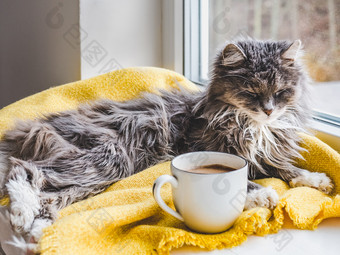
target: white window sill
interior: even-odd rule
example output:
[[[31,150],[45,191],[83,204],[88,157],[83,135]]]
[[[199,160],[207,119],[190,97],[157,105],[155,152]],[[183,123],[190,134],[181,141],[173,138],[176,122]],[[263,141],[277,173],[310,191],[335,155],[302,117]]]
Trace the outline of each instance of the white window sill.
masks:
[[[216,250],[210,251],[196,247],[189,246],[185,246],[175,249],[170,253],[173,255],[203,254],[216,255],[228,254],[233,255],[257,255],[270,254],[274,255],[295,254],[307,255],[316,254],[339,254],[339,246],[338,237],[340,233],[340,218],[330,218],[332,219],[327,219],[320,223],[317,229],[313,231],[296,229],[291,223],[284,225],[284,229],[280,230],[277,234],[269,235],[262,237],[253,235],[248,237],[248,240],[243,243],[239,246],[230,249]]]
[[[315,135],[317,137],[324,142],[330,146],[338,152],[340,152],[340,127],[317,120],[313,120],[311,123],[311,127],[312,131]]]

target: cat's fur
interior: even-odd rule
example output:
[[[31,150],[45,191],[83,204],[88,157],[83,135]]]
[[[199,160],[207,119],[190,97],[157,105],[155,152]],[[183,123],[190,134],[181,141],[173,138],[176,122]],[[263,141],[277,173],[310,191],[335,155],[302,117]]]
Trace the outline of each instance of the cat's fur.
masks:
[[[243,156],[249,161],[250,170],[248,175],[250,179],[268,176],[277,177],[289,182],[291,186],[307,186],[316,188],[325,192],[330,192],[332,188],[331,180],[324,174],[308,172],[293,166],[293,157],[300,157],[298,144],[300,140],[297,131],[302,131],[309,113],[304,94],[307,88],[307,78],[297,58],[300,42],[291,43],[284,41],[277,42],[248,40],[228,44],[218,55],[214,64],[211,81],[207,90],[199,93],[192,93],[182,89],[169,92],[162,91],[162,95],[150,94],[146,93],[139,99],[123,102],[104,100],[85,105],[76,110],[54,114],[32,121],[24,121],[17,124],[16,128],[7,132],[0,144],[0,188],[3,194],[8,194],[11,200],[9,211],[11,224],[17,232],[32,235],[38,239],[42,228],[52,223],[58,210],[72,203],[101,192],[111,184],[159,162],[171,159],[175,156],[185,152],[204,150],[227,152]],[[258,206],[274,207],[279,197],[274,190],[249,181],[248,190],[247,208]]]

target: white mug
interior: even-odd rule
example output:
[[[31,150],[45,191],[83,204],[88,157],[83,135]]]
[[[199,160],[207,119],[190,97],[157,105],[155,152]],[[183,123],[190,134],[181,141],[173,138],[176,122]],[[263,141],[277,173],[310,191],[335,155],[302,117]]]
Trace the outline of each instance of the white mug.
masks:
[[[156,201],[162,209],[185,223],[186,226],[195,231],[205,233],[217,233],[225,231],[232,226],[235,221],[243,211],[247,192],[247,178],[248,166],[247,161],[240,157],[230,154],[218,152],[202,151],[188,153],[177,156],[171,162],[171,171],[172,175],[163,175],[156,179],[153,186],[153,194]],[[196,173],[187,171],[205,165],[212,165],[219,164],[234,168],[235,170],[229,172],[217,173]],[[162,185],[168,182],[173,186],[172,193],[176,212],[165,203],[161,197],[160,192]]]

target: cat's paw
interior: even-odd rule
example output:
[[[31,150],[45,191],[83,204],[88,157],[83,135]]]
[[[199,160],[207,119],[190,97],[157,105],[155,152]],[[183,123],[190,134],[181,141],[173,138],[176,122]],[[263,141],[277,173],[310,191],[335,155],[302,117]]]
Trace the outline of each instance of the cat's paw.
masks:
[[[297,177],[292,179],[289,183],[291,187],[302,187],[302,186],[314,188],[319,190],[327,194],[331,193],[334,187],[334,186],[331,180],[325,173],[311,172],[305,170],[300,173],[302,174]]]
[[[14,230],[19,233],[26,233],[30,230],[36,215],[38,215],[41,207],[40,204],[40,199],[36,191],[30,185],[26,180],[27,176],[17,175],[15,180],[9,180],[6,186],[10,199],[10,212],[9,219],[10,217],[10,222]]]
[[[33,212],[30,208],[23,208],[23,206],[22,205],[18,205],[18,206],[12,203],[9,218],[10,216],[10,222],[12,226],[13,229],[18,233],[26,233],[30,231],[32,224],[34,220],[35,216]]]
[[[247,193],[247,196],[245,205],[245,209],[250,209],[256,207],[265,207],[271,209],[273,209],[279,201],[279,197],[276,191],[270,187],[266,187],[266,188],[255,189],[251,190]]]

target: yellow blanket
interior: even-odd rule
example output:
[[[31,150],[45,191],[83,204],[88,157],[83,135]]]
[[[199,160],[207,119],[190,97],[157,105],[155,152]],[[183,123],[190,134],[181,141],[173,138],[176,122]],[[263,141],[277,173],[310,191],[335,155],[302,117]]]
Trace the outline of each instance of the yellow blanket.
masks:
[[[317,138],[302,134],[304,141],[303,146],[310,151],[302,154],[307,161],[298,160],[298,166],[314,171],[322,171],[328,174],[333,180],[335,184],[335,190],[332,196],[328,196],[314,189],[302,187],[291,189],[283,181],[273,178],[258,180],[258,183],[275,188],[280,196],[280,201],[277,207],[272,211],[265,208],[257,208],[244,212],[231,229],[223,233],[212,235],[198,234],[190,231],[178,220],[162,211],[153,199],[151,190],[153,182],[159,175],[170,173],[168,162],[157,165],[117,183],[101,194],[70,206],[62,210],[58,219],[53,225],[45,229],[44,234],[39,244],[43,254],[150,254],[154,253],[167,254],[172,248],[184,245],[192,245],[210,249],[220,249],[239,245],[251,234],[264,235],[277,232],[282,228],[286,211],[288,215],[296,226],[303,229],[314,229],[323,219],[331,217],[340,217],[340,191],[340,155]],[[110,98],[116,100],[125,100],[138,96],[141,91],[153,91],[157,88],[164,88],[182,86],[193,89],[198,89],[182,76],[167,70],[155,68],[130,68],[95,77],[91,79],[68,84],[50,89],[24,99],[0,110],[0,137],[6,129],[13,127],[15,119],[31,119],[50,112],[72,109],[83,102],[100,98]],[[165,185],[162,189],[162,197],[173,207],[171,196],[171,189],[169,185]],[[6,202],[3,198],[2,203]]]

